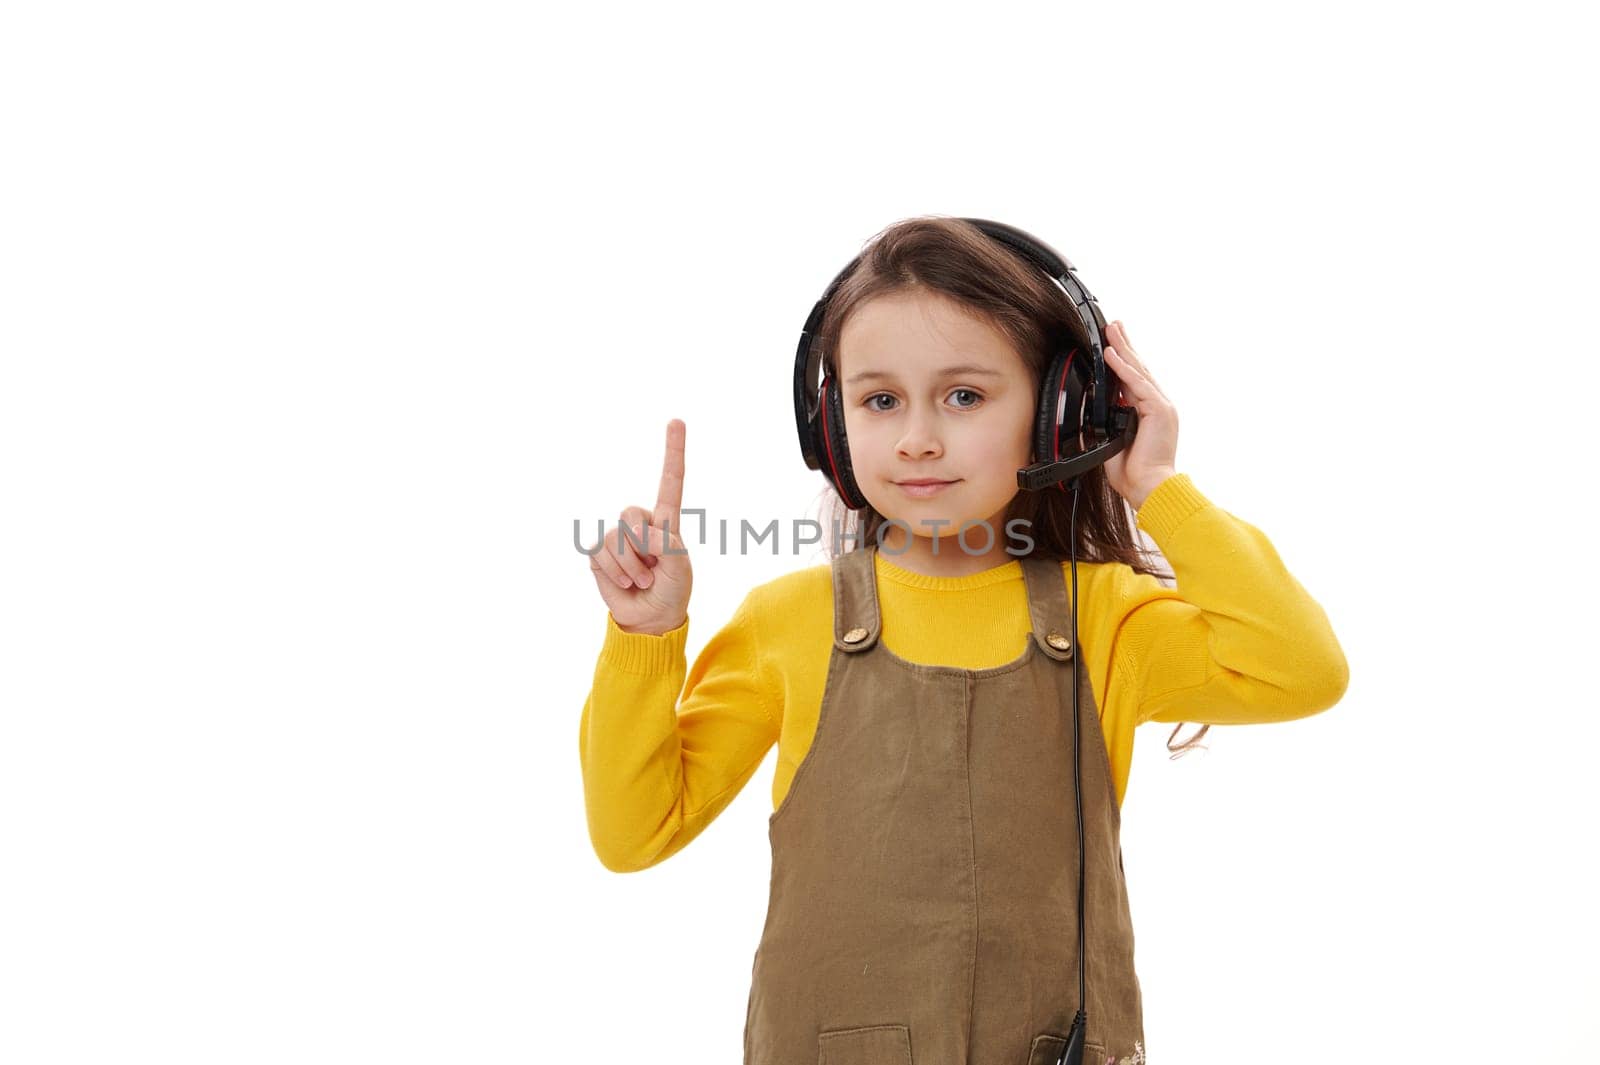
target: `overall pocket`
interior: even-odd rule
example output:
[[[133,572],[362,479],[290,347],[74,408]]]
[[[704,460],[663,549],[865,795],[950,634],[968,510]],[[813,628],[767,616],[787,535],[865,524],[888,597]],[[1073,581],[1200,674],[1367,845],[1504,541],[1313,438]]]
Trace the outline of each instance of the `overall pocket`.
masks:
[[[818,1038],[818,1065],[912,1065],[909,1029],[907,1025],[880,1025],[876,1026],[821,1031]]]
[[[1033,1042],[1027,1065],[1055,1065],[1056,1060],[1067,1043],[1067,1037],[1045,1034],[1039,1034]],[[1093,1042],[1086,1041],[1084,1045],[1083,1065],[1105,1065],[1108,1055],[1103,1045]]]

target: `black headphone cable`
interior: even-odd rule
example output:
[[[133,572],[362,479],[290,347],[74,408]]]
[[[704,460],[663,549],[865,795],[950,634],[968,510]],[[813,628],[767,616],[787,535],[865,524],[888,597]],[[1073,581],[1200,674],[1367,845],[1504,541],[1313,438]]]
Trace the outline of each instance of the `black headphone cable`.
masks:
[[[1069,525],[1069,542],[1072,578],[1072,597],[1069,605],[1073,632],[1073,674],[1074,782],[1076,802],[1078,849],[1078,899],[1077,910],[1078,932],[1079,1005],[1065,1044],[1054,1065],[1082,1065],[1086,1024],[1085,895],[1085,855],[1081,782],[1081,734],[1079,700],[1079,665],[1082,656],[1078,638],[1077,608],[1078,590],[1076,563],[1076,517],[1081,477],[1074,476],[1064,487],[1072,492],[1073,503]]]

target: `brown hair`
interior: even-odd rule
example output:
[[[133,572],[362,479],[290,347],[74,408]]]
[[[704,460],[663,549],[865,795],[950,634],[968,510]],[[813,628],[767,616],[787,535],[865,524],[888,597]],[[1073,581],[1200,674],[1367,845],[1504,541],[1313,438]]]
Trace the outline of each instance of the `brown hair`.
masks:
[[[1067,295],[1042,270],[959,217],[925,215],[896,222],[869,239],[854,270],[840,284],[819,322],[816,339],[828,370],[838,375],[837,354],[842,327],[853,312],[874,297],[923,288],[952,300],[1007,335],[1027,366],[1035,392],[1053,354],[1066,346],[1088,347],[1081,323]],[[1076,557],[1083,562],[1118,562],[1166,583],[1174,579],[1171,572],[1159,573],[1149,559],[1161,557],[1158,547],[1145,547],[1131,507],[1111,486],[1101,465],[1081,476],[1076,527]],[[1038,492],[1019,490],[1006,509],[1001,529],[1020,518],[1034,543],[1029,556],[1064,561],[1070,559],[1073,494],[1053,488]],[[822,495],[831,519],[820,523],[859,550],[875,541],[887,519],[868,503],[858,511],[848,508],[830,483]],[[1170,743],[1182,727],[1181,722],[1167,741],[1174,759],[1194,748],[1210,725],[1176,748]]]

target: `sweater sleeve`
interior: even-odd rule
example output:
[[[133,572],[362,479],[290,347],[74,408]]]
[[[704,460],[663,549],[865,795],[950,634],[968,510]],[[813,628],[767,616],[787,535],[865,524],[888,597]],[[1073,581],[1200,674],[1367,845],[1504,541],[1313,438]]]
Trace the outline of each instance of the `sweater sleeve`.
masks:
[[[1175,474],[1153,489],[1137,512],[1137,525],[1151,536],[1172,569],[1177,587],[1169,588],[1154,577],[1127,569],[1123,617],[1114,642],[1114,666],[1120,681],[1137,692],[1137,721],[1243,724],[1288,720],[1313,715],[1338,703],[1348,684],[1348,664],[1324,610],[1289,572],[1265,534],[1215,505],[1195,488],[1188,474]]]
[[[640,871],[668,859],[702,832],[745,786],[779,736],[779,723],[771,709],[777,702],[759,653],[753,591],[686,669],[687,618],[681,627],[659,636],[624,632],[607,611],[604,640],[579,725],[579,752],[589,833],[596,855],[606,868],[616,872]]]

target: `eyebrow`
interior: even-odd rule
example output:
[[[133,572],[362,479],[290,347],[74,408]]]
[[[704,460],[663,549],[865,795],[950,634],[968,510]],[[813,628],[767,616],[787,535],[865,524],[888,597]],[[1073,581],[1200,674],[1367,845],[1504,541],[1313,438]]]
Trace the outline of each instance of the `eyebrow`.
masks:
[[[944,367],[936,376],[943,378],[958,376],[979,375],[998,377],[1004,376],[999,371],[986,367],[969,364]],[[847,379],[846,384],[854,384],[865,380],[880,379],[894,380],[894,374],[884,371],[865,371],[856,374]]]

